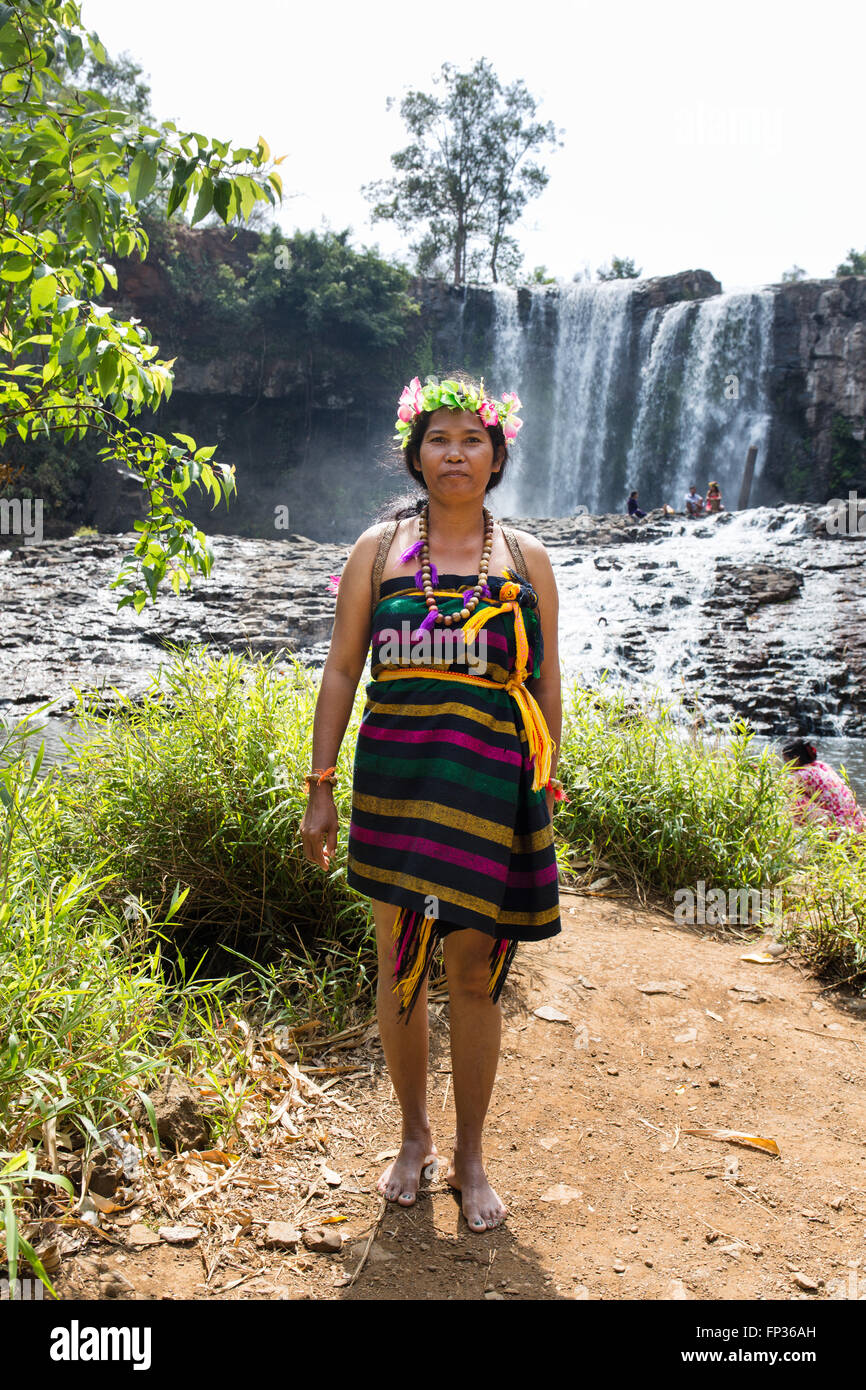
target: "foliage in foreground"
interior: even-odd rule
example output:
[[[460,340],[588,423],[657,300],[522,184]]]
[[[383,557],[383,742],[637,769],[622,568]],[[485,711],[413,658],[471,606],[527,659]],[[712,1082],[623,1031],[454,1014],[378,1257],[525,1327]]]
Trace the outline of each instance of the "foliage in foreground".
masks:
[[[37,0],[24,6],[0,5],[0,282],[0,447],[17,434],[24,443],[55,437],[67,443],[96,436],[106,446],[99,453],[126,464],[147,495],[148,509],[138,541],[115,585],[128,590],[118,602],[141,608],[167,577],[176,589],[196,571],[209,574],[213,557],[205,537],[184,514],[184,498],[193,484],[227,501],[234,490],[233,470],[211,461],[215,450],[178,435],[182,447],[129,426],[129,415],[156,408],[171,395],[171,361],[164,361],[138,318],[122,319],[98,301],[107,285],[118,288],[113,258],[147,253],[148,239],[140,218],[141,205],[159,183],[167,188],[166,214],[170,217],[193,202],[193,223],[214,210],[224,223],[248,215],[259,199],[273,206],[282,195],[279,173],[267,170],[271,152],[261,136],[254,148],[239,148],[194,132],[179,131],[173,122],[154,127],[98,90],[71,86],[88,55],[98,66],[108,64],[99,36],[81,29],[81,6],[73,0]]]
[[[105,890],[107,900],[119,906],[132,895],[160,914],[176,885],[190,892],[172,921],[171,941],[189,959],[205,957],[207,970],[237,966],[236,951],[264,966],[282,961],[288,994],[297,986],[298,1007],[312,986],[312,958],[326,971],[316,985],[334,1016],[357,994],[369,959],[368,902],[345,886],[345,832],[350,812],[354,722],[343,743],[336,800],[342,828],[339,860],[328,875],[304,858],[300,827],[307,799],[300,772],[311,765],[312,728],[318,682],[309,670],[293,660],[284,674],[275,673],[273,658],[250,661],[233,654],[217,657],[200,648],[179,651],[139,706],[122,697],[112,714],[101,714],[82,697],[77,715],[84,734],[56,785],[55,862],[85,866],[100,861],[117,877]]]

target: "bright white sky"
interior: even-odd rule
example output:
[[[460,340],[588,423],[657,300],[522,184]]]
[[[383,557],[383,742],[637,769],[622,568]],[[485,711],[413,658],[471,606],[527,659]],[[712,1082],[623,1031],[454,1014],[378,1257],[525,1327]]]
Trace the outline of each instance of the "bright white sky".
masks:
[[[851,246],[866,250],[866,180],[862,175],[866,7],[851,0],[729,0],[712,6],[696,0],[622,0],[614,6],[570,0],[500,0],[476,6],[367,0],[279,3],[269,0],[83,0],[83,18],[115,56],[128,50],[149,77],[154,115],[226,140],[252,145],[261,133],[279,156],[287,195],[279,218],[286,229],[351,226],[355,244],[378,244],[385,254],[406,250],[400,234],[387,222],[372,226],[360,185],[390,175],[390,154],[408,141],[397,108],[385,112],[385,99],[413,88],[432,90],[431,78],[446,59],[464,69],[486,56],[504,83],[521,77],[540,104],[539,117],[564,129],[565,147],[546,157],[551,182],[516,230],[528,269],[540,264],[566,280],[587,264],[593,271],[614,253],[633,256],[645,276],[705,267],[729,289],[777,281],[796,262],[812,277],[830,277]]]

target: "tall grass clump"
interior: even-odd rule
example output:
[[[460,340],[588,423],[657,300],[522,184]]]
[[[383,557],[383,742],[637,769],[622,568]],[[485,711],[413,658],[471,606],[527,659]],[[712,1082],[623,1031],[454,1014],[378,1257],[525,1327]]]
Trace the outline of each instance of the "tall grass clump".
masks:
[[[365,992],[374,958],[368,903],[345,884],[345,841],[351,806],[351,758],[360,710],[360,696],[340,755],[335,796],[341,828],[339,851],[328,874],[304,858],[300,827],[307,801],[302,775],[310,766],[317,677],[296,660],[278,674],[271,656],[252,661],[233,654],[214,656],[205,648],[173,649],[173,658],[138,705],[121,696],[108,715],[80,696],[77,713],[82,739],[66,764],[58,792],[57,849],[61,862],[103,863],[113,877],[105,898],[117,908],[130,898],[148,902],[158,915],[177,885],[189,892],[171,922],[170,943],[209,974],[251,962],[300,1010],[312,1003],[336,1021],[352,1000]]]
[[[776,885],[797,862],[799,833],[790,813],[790,796],[778,757],[769,748],[757,753],[751,746],[753,736],[743,723],[732,723],[730,743],[705,740],[697,729],[685,737],[675,718],[678,706],[654,698],[638,709],[622,693],[573,687],[564,695],[563,734],[558,770],[570,802],[562,803],[556,814],[557,832],[576,853],[601,850],[607,865],[631,881],[640,896],[651,890],[667,896],[702,879],[706,887],[748,889]]]
[[[866,835],[846,833],[831,835],[822,827],[810,827],[809,853],[802,865],[788,876],[783,885],[788,912],[782,939],[801,953],[814,968],[836,980],[855,985],[862,991],[866,990]]]
[[[56,834],[59,814],[55,777],[39,780],[43,749],[32,758],[23,750],[27,720],[12,733],[0,729],[0,1267],[5,1262],[13,1285],[21,1255],[47,1284],[39,1256],[22,1233],[18,1216],[21,1206],[51,1191],[74,1197],[70,1183],[57,1169],[57,1144],[62,1136],[69,1147],[86,1149],[101,1143],[101,1130],[131,1117],[131,1107],[139,1100],[147,1112],[146,1093],[171,1065],[183,1069],[223,1066],[225,1048],[217,1033],[224,1020],[224,1002],[233,981],[199,982],[187,977],[182,959],[173,982],[166,982],[161,965],[161,934],[170,931],[173,914],[183,906],[183,893],[176,889],[162,919],[151,917],[143,905],[118,907],[114,878],[101,863],[57,868]]]

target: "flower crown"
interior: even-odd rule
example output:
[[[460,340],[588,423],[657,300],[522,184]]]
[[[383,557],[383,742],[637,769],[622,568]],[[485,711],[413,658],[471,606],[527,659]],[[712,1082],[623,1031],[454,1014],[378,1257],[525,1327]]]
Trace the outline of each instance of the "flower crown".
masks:
[[[454,380],[439,381],[434,377],[428,377],[423,387],[417,375],[404,389],[399,401],[395,440],[399,440],[403,449],[407,448],[414,418],[423,411],[431,412],[443,407],[477,413],[486,427],[501,425],[507,441],[515,439],[523,423],[515,413],[522,407],[516,392],[505,392],[499,400],[485,399],[483,378],[477,391]]]

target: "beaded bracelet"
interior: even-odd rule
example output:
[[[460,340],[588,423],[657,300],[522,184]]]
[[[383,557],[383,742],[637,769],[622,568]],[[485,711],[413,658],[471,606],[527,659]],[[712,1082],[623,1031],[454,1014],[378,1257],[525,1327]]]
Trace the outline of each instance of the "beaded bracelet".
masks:
[[[336,786],[336,780],[334,775],[336,771],[335,766],[325,770],[316,769],[304,775],[304,782],[307,793],[309,795],[311,781],[320,786],[324,782],[329,782],[332,786]]]

